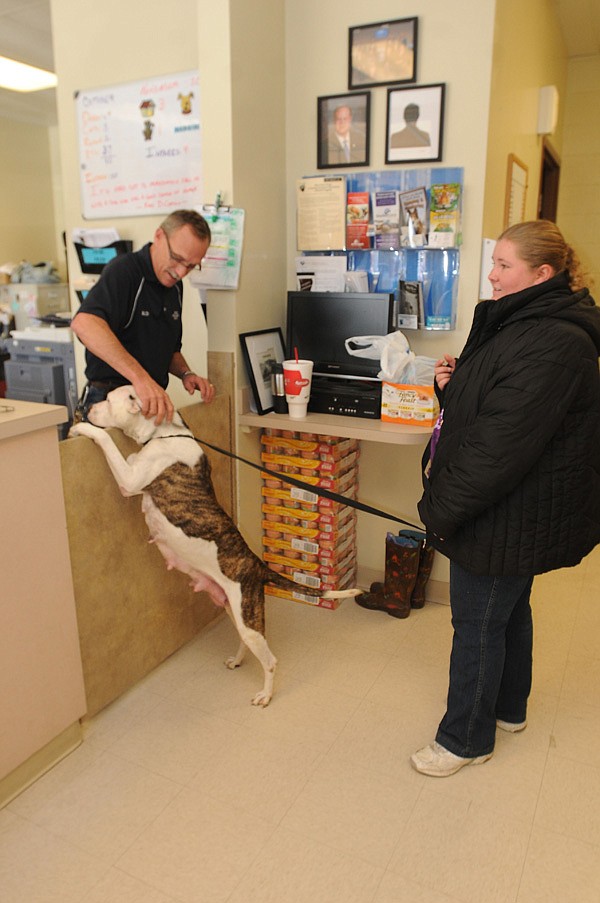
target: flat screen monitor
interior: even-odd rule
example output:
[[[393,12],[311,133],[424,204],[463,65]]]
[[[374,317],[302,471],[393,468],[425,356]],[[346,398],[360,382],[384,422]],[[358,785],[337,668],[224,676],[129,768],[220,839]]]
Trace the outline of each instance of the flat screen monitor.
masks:
[[[287,353],[291,359],[297,347],[299,357],[314,361],[314,374],[352,378],[376,379],[381,367],[379,361],[351,355],[346,351],[345,342],[350,337],[385,335],[395,330],[395,297],[393,293],[317,292],[305,292],[296,291],[288,293],[287,314]]]

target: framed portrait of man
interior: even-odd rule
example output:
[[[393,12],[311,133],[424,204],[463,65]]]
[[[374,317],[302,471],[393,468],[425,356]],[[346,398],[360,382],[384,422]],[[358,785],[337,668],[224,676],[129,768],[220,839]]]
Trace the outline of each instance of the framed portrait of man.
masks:
[[[350,94],[317,97],[317,120],[318,124],[317,149],[317,169],[366,166],[369,164],[370,96],[370,92],[357,92]]]
[[[440,161],[442,157],[445,84],[428,85],[388,89],[386,129],[386,163]]]

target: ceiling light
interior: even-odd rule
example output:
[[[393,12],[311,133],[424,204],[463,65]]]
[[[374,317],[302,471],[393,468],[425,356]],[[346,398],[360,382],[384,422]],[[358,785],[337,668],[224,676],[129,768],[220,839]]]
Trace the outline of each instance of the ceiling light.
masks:
[[[57,79],[54,73],[34,67],[0,56],[0,87],[21,92],[31,92],[56,87]]]

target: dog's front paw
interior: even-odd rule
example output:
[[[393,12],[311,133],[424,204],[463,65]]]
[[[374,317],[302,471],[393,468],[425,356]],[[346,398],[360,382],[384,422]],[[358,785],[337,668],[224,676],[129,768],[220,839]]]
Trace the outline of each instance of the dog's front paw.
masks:
[[[86,436],[90,438],[94,438],[94,432],[97,428],[86,422],[81,421],[72,426],[69,431],[69,438],[81,436]]]
[[[273,694],[268,693],[263,690],[256,694],[252,700],[252,705],[257,706],[264,707],[268,706],[271,700]]]

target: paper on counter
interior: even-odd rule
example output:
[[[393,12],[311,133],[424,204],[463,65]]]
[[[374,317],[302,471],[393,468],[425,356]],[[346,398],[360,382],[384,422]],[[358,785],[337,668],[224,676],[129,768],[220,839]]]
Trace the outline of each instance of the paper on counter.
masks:
[[[300,290],[343,292],[345,288],[345,280],[347,263],[345,255],[336,256],[304,256],[296,258],[296,265],[297,283]]]
[[[97,229],[74,228],[72,232],[72,238],[73,242],[92,248],[100,248],[110,246],[113,242],[121,240],[117,230],[113,228]]]

